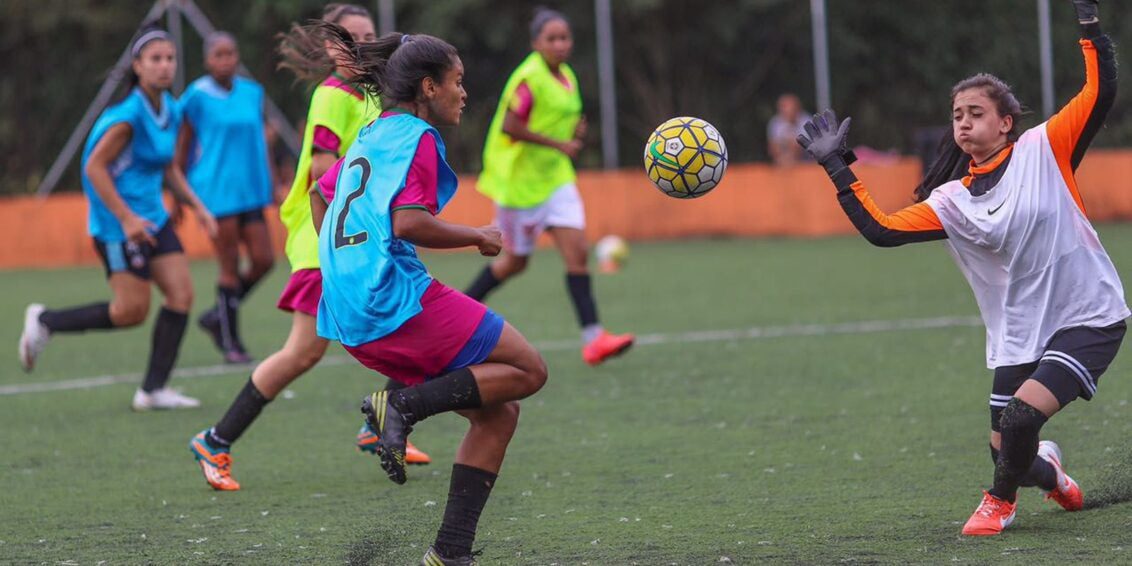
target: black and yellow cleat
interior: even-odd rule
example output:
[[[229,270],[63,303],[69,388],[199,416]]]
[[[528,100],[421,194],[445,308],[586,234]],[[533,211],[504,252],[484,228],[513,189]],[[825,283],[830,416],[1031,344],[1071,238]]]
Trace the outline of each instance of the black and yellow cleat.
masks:
[[[361,410],[370,426],[378,434],[377,449],[382,467],[393,482],[403,485],[406,481],[406,451],[407,437],[413,428],[402,413],[389,403],[389,391],[382,390],[367,396],[363,399]]]
[[[431,545],[422,559],[421,566],[476,566],[477,562],[472,555],[464,556],[456,558],[445,558]]]

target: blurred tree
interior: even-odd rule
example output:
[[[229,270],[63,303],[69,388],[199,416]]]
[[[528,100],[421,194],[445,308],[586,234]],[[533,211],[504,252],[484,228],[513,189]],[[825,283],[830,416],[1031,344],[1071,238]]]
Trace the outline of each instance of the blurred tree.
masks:
[[[726,136],[733,161],[765,159],[765,126],[779,93],[797,92],[809,110],[813,109],[813,70],[808,3],[800,0],[618,0],[613,7],[622,165],[635,167],[647,134],[665,118],[693,114],[715,123]],[[948,89],[957,81],[980,70],[996,73],[1015,87],[1024,104],[1041,108],[1035,0],[916,0],[870,0],[866,11],[858,0],[827,0],[834,105],[839,112],[854,116],[854,142],[909,151],[916,128],[948,124]],[[0,185],[0,193],[27,193],[33,191],[152,2],[148,0],[5,0],[0,3]],[[405,31],[441,36],[459,48],[467,70],[468,105],[461,128],[445,133],[453,166],[462,171],[477,171],[484,137],[506,77],[530,49],[527,25],[534,4],[528,0],[396,0],[398,26]],[[231,31],[240,39],[243,60],[287,114],[297,121],[305,115],[310,88],[275,70],[274,36],[293,22],[318,17],[324,2],[312,0],[196,0],[217,27]],[[574,60],[591,125],[590,146],[580,157],[582,167],[600,166],[593,4],[591,0],[546,0],[572,18],[576,43]],[[1067,0],[1052,0],[1057,104],[1063,104],[1081,85],[1083,72],[1072,8]],[[1096,145],[1132,145],[1132,89],[1124,88]],[[1104,24],[1120,45],[1132,43],[1132,5],[1105,1],[1102,8]],[[184,58],[188,80],[201,75],[200,39],[187,32]],[[60,190],[78,189],[77,164],[72,165]],[[1028,126],[1045,118],[1033,116]]]

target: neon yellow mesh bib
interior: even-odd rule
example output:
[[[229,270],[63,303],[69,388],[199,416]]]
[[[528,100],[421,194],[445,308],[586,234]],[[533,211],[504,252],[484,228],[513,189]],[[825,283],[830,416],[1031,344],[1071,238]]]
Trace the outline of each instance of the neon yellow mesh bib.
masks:
[[[381,107],[377,101],[358,97],[355,90],[333,77],[315,89],[311,99],[301,152],[293,185],[288,195],[280,207],[280,218],[288,232],[285,251],[293,272],[303,269],[319,269],[318,238],[313,226],[308,190],[317,179],[310,178],[315,126],[322,126],[333,132],[341,141],[338,156],[343,156],[355,140],[360,129],[379,115]]]
[[[512,103],[518,86],[525,82],[530,90],[534,101],[527,126],[531,131],[556,140],[567,141],[572,138],[582,113],[582,102],[575,73],[565,63],[559,68],[570,84],[570,89],[553,75],[540,54],[536,52],[530,54],[514,72],[506,84],[498,107],[490,127],[484,150],[483,170],[478,180],[477,189],[501,206],[512,208],[533,208],[545,202],[556,189],[575,180],[575,171],[570,158],[556,149],[536,144],[515,141],[502,131],[503,120]]]

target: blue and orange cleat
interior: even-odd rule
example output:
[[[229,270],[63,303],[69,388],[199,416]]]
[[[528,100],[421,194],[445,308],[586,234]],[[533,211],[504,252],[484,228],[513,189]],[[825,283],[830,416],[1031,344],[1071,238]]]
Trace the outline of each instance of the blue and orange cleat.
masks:
[[[585,345],[582,350],[583,361],[592,367],[602,363],[610,358],[621,355],[631,348],[635,340],[635,336],[631,334],[614,335],[602,330],[598,336]]]
[[[379,442],[379,437],[367,421],[359,431],[357,435],[356,446],[358,450],[367,453],[376,455],[378,450]],[[407,465],[426,465],[431,463],[431,458],[425,453],[414,446],[411,442],[407,441],[406,446],[406,456],[405,461]]]
[[[235,491],[240,489],[240,485],[231,475],[231,460],[230,449],[226,447],[215,447],[207,440],[208,428],[194,436],[190,442],[189,447],[199,465],[208,484],[216,490],[225,491]]]

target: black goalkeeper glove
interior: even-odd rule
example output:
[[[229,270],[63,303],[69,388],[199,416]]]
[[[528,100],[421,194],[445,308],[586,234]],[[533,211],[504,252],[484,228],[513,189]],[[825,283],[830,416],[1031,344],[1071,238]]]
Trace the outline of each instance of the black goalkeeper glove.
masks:
[[[1098,7],[1099,0],[1072,0],[1080,24],[1083,25],[1099,23],[1098,11]]]
[[[833,110],[828,109],[822,113],[816,115],[804,124],[805,134],[800,134],[797,138],[797,143],[822,165],[831,176],[856,160],[856,156],[847,148],[847,135],[852,118],[847,118],[839,124]]]

